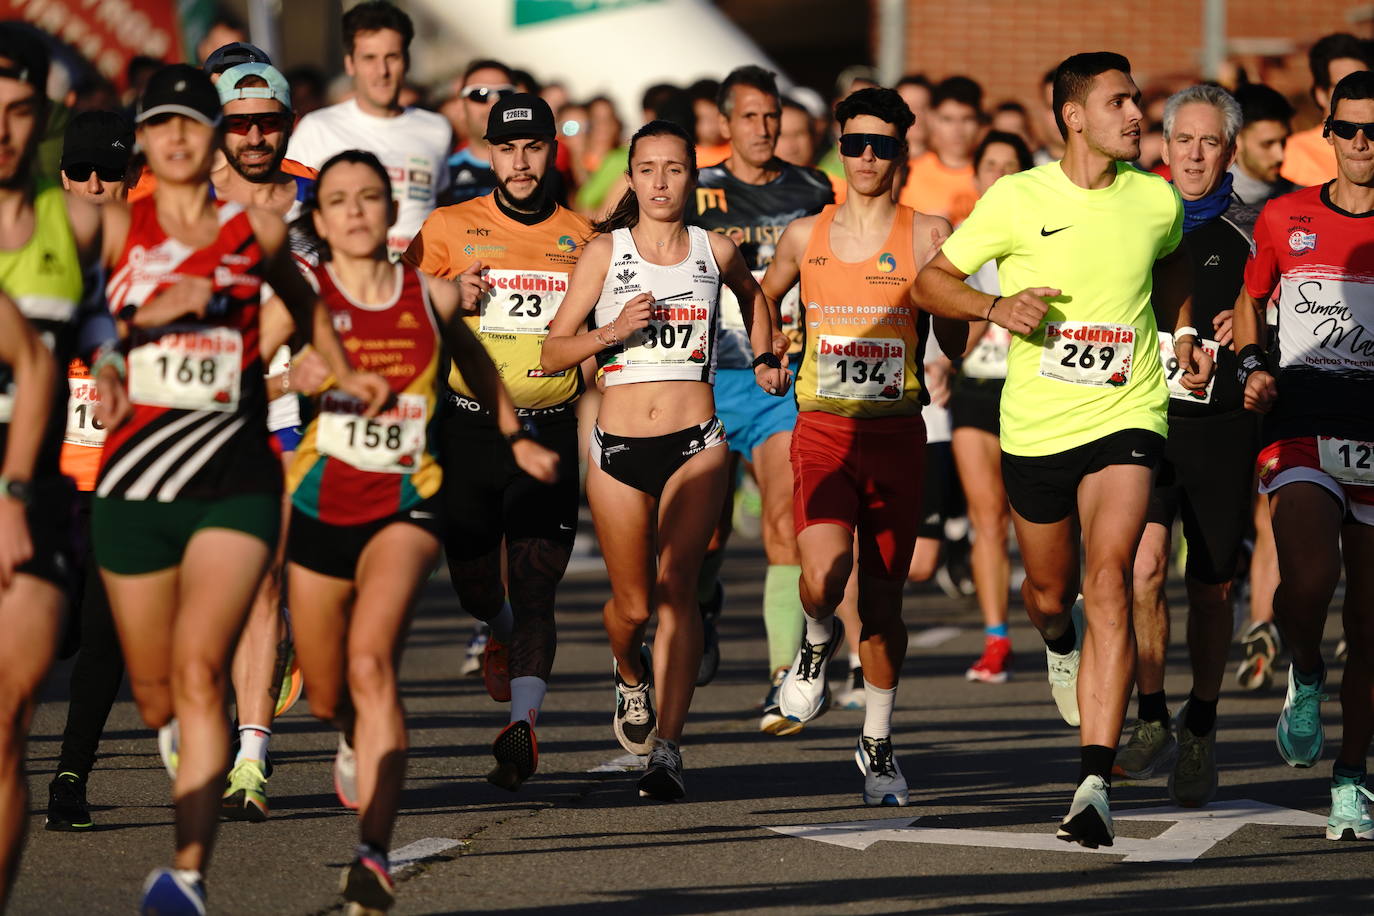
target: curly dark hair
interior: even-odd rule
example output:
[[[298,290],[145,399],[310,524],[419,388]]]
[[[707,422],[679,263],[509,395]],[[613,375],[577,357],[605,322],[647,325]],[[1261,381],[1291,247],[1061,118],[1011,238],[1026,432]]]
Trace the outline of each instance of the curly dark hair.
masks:
[[[903,138],[914,122],[915,116],[902,98],[894,89],[870,87],[855,91],[836,105],[834,118],[841,127],[848,121],[857,116],[868,115],[894,125],[897,129],[896,137]]]

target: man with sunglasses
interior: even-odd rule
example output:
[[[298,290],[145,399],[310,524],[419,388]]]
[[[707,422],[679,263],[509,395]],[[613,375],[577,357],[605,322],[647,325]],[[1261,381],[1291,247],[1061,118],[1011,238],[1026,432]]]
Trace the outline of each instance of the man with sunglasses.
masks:
[[[516,93],[510,68],[496,60],[483,59],[471,62],[464,71],[458,93],[466,142],[446,162],[451,177],[445,199],[446,203],[457,204],[491,192],[499,184],[491,165],[490,147],[484,136],[492,105]]]
[[[302,204],[314,183],[313,176],[288,174],[282,169],[293,127],[290,88],[282,74],[269,63],[245,62],[229,67],[220,74],[216,84],[223,107],[222,160],[211,173],[212,190],[217,198],[271,211],[289,222],[299,215]]]
[[[1374,729],[1374,397],[1374,348],[1369,337],[1374,326],[1374,79],[1374,71],[1357,71],[1338,81],[1331,95],[1331,114],[1322,127],[1338,164],[1336,179],[1271,200],[1259,215],[1243,288],[1235,306],[1235,334],[1246,408],[1265,414],[1258,462],[1261,492],[1268,493],[1281,581],[1274,597],[1274,614],[1292,655],[1286,698],[1275,730],[1279,755],[1292,767],[1313,767],[1322,755],[1324,737],[1320,712],[1326,671],[1320,646],[1329,606],[1340,578],[1343,555],[1346,579],[1343,620],[1348,656],[1340,691],[1343,731],[1330,785],[1332,805],[1326,832],[1327,839],[1374,839],[1365,763]],[[1277,291],[1278,370],[1266,360],[1262,305]]]
[[[727,429],[730,450],[750,466],[762,494],[762,536],[769,563],[765,576],[763,615],[768,638],[770,687],[763,702],[762,731],[772,731],[784,722],[776,707],[776,689],[800,639],[804,617],[798,592],[800,568],[792,517],[789,450],[797,413],[794,399],[771,397],[756,384],[747,332],[735,296],[722,290],[715,391],[717,413]],[[795,219],[816,213],[835,200],[829,180],[818,170],[790,165],[775,157],[781,122],[780,95],[773,72],[751,65],[734,69],[718,88],[715,105],[730,147],[726,161],[701,170],[690,222],[734,238],[755,276],[762,277],[788,224]],[[718,579],[735,503],[733,484],[725,497],[722,514],[702,568],[698,595],[703,613],[705,644],[698,686],[710,682],[721,660],[715,622],[722,609],[723,591]],[[802,338],[797,296],[792,290],[783,302],[783,330],[792,336],[793,350],[800,354]]]
[[[407,14],[385,0],[368,0],[349,9],[342,18],[346,71],[353,81],[354,98],[313,112],[301,119],[290,139],[287,155],[315,169],[334,154],[347,149],[361,149],[374,153],[389,172],[398,214],[387,241],[393,258],[403,253],[448,184],[447,159],[452,146],[452,128],[442,115],[420,109],[402,107],[399,101],[410,62],[409,49],[415,26]]]
[[[1056,68],[1053,91],[1056,122],[1067,144],[1064,160],[998,179],[917,280],[917,300],[930,309],[959,305],[978,309],[1013,332],[1000,416],[1003,475],[1026,571],[1022,594],[1028,615],[1045,640],[1052,693],[1066,723],[1081,727],[1079,772],[1073,801],[1058,830],[1059,838],[1091,848],[1114,842],[1107,794],[1133,676],[1134,648],[1130,620],[1132,570],[1149,503],[1154,468],[1164,450],[1169,396],[1159,354],[1157,326],[1172,330],[1181,383],[1191,391],[1205,387],[1213,366],[1189,323],[1192,271],[1182,244],[1184,210],[1176,189],[1129,164],[1139,156],[1142,114],[1127,58],[1109,51],[1070,56]],[[980,266],[996,258],[1003,297],[986,295],[963,283]],[[1081,628],[1070,614],[1081,581],[1087,624]],[[1086,569],[1080,573],[1080,533]]]

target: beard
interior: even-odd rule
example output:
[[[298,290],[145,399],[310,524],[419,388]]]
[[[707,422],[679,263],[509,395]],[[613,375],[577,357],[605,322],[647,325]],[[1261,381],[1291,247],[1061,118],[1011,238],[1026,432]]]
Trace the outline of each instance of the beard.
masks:
[[[285,156],[286,144],[284,143],[275,149],[267,144],[241,147],[236,154],[225,147],[224,152],[226,160],[237,173],[249,182],[258,183],[267,183],[275,177]],[[247,152],[266,152],[271,154],[270,158],[262,162],[246,166],[239,157]]]
[[[534,184],[532,189],[523,197],[519,197],[512,191],[508,180],[497,179],[499,189],[506,202],[514,209],[535,212],[540,210],[546,204],[548,178],[547,174]]]

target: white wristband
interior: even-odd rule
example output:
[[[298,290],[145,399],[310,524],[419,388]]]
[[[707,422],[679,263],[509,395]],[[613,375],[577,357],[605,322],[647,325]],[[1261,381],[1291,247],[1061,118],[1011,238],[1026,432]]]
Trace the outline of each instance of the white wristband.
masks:
[[[1175,341],[1181,337],[1190,335],[1196,339],[1198,339],[1199,335],[1196,328],[1189,326],[1185,326],[1174,330],[1173,335]]]

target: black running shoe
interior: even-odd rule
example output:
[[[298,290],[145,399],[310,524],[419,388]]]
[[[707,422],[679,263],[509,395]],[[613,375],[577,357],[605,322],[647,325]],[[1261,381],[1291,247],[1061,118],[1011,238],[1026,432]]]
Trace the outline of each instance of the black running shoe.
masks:
[[[86,798],[86,780],[73,773],[65,772],[58,774],[49,784],[49,800],[45,825],[45,829],[53,831],[77,832],[91,830],[93,826]]]
[[[538,769],[538,748],[535,734],[529,722],[519,720],[509,724],[494,741],[492,749],[497,764],[487,775],[488,783],[512,792],[517,791],[525,781]]]
[[[722,613],[724,598],[723,584],[717,580],[712,598],[707,602],[699,604],[703,628],[703,652],[699,666],[696,686],[700,687],[709,684],[717,674],[720,663],[720,652],[718,630],[718,621]]]
[[[648,761],[645,773],[638,782],[639,795],[661,801],[672,801],[680,799],[686,794],[682,770],[682,758],[678,744],[662,739],[656,739]]]

